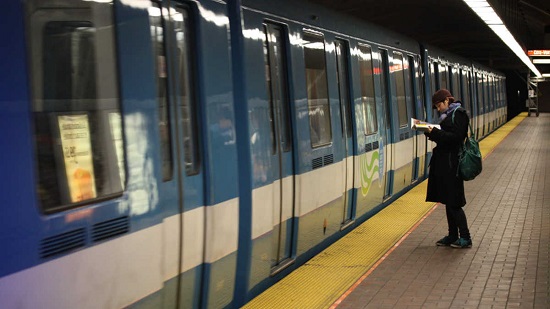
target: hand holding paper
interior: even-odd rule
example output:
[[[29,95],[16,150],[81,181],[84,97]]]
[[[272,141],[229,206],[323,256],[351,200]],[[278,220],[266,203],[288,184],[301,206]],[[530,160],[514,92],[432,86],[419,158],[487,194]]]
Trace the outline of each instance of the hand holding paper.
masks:
[[[430,131],[430,128],[438,128],[440,131],[441,129],[440,125],[436,124],[432,124],[427,122],[421,121],[417,119],[411,118],[411,127],[412,129],[425,132]]]

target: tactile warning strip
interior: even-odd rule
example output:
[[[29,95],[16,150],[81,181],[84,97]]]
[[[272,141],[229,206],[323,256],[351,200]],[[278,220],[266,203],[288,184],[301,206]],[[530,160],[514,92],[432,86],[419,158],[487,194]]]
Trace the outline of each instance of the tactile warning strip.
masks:
[[[435,207],[434,203],[425,203],[425,197],[427,181],[423,181],[404,195],[326,249],[260,295],[250,301],[242,308],[329,308],[359,280],[362,280],[372,267],[393,247],[398,245],[411,229]],[[480,148],[484,159],[528,114],[522,113],[499,128],[480,142]]]

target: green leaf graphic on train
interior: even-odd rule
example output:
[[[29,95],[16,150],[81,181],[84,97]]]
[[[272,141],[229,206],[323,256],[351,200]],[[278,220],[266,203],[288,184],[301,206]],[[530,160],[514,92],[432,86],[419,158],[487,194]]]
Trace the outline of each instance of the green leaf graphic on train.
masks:
[[[361,192],[363,196],[367,195],[371,187],[374,177],[379,170],[379,165],[378,167],[379,159],[379,151],[376,151],[370,154],[366,153],[360,157],[361,184]]]

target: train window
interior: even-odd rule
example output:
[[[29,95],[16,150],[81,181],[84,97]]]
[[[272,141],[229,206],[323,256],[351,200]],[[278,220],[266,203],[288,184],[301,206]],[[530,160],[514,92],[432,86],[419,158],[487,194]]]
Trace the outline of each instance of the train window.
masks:
[[[440,81],[440,89],[449,89],[448,79],[447,66],[443,64],[439,66],[439,72],[438,70]]]
[[[490,77],[491,76],[487,75],[484,78],[484,89],[485,93],[484,97],[486,104],[487,108],[486,111],[489,112],[490,112],[492,107],[491,96]]]
[[[328,144],[332,141],[331,123],[330,116],[330,109],[328,97],[328,87],[326,67],[324,38],[322,36],[304,32],[303,41],[306,75],[308,104],[310,124],[311,142],[313,148]]]
[[[482,78],[481,74],[477,73],[476,72],[477,88],[477,103],[478,101],[477,108],[477,115],[482,115],[483,111],[483,103],[484,105],[483,98],[483,86]]]
[[[292,143],[291,136],[289,102],[289,97],[287,83],[287,77],[283,30],[279,25],[267,24],[264,27],[265,38],[264,43],[264,58],[266,73],[266,80],[268,93],[270,125],[271,129],[272,152],[275,153],[277,149],[277,145],[275,136],[275,117],[282,117],[276,124],[281,133],[276,135],[280,137],[283,152],[290,151]]]
[[[456,68],[450,68],[451,72],[452,82],[452,89],[451,93],[457,97],[461,97],[461,92],[459,84],[459,73],[458,68],[454,67]]]
[[[434,93],[438,90],[437,87],[436,81],[437,79],[437,75],[436,71],[437,65],[436,63],[430,62],[430,78],[431,94],[429,93],[428,92],[428,97],[429,95],[431,99],[431,95],[432,94]]]
[[[405,75],[403,57],[401,53],[394,53],[393,58],[393,64],[392,68],[393,74],[395,80],[398,108],[398,116],[400,128],[401,127],[407,126],[408,122],[405,86]]]
[[[172,15],[173,27],[176,36],[177,54],[179,63],[178,70],[180,85],[180,100],[182,116],[183,134],[184,158],[186,174],[189,175],[198,174],[200,166],[200,155],[198,138],[197,119],[197,99],[194,90],[192,75],[193,71],[192,50],[192,41],[190,27],[190,18],[187,10],[181,7],[177,7]]]
[[[416,94],[415,83],[415,74],[416,68],[415,64],[414,59],[412,56],[408,56],[407,59],[407,63],[404,68],[405,71],[405,75],[408,80],[407,82],[408,86],[408,91],[409,95],[408,97],[410,101],[408,106],[411,106],[412,118],[419,118],[417,114],[416,107],[414,103],[414,102],[416,102],[415,92]]]
[[[51,1],[26,1],[28,35],[30,56],[30,72],[32,87],[32,107],[34,124],[37,167],[37,193],[43,212],[50,213],[80,206],[88,202],[120,195],[124,188],[125,180],[122,126],[119,103],[116,55],[114,42],[113,7],[111,3],[79,1]]]
[[[335,40],[336,53],[337,73],[337,77],[339,92],[340,103],[342,111],[341,114],[343,124],[342,128],[343,130],[342,135],[350,137],[352,134],[351,104],[351,102],[349,87],[349,79],[348,60],[349,54],[348,52],[349,48],[347,42],[342,40]]]
[[[155,65],[158,109],[159,115],[159,124],[162,170],[163,181],[167,181],[173,178],[173,165],[169,109],[168,104],[168,75],[166,69],[166,52],[164,38],[165,34],[162,16],[163,13],[159,3],[153,1],[151,9],[149,7],[149,17],[152,43],[153,47],[153,54],[155,58]]]
[[[390,83],[388,78],[389,68],[388,52],[385,50],[380,50],[381,62],[380,74],[381,86],[381,96],[383,105],[386,109],[385,116],[386,114],[386,129],[389,129],[391,125],[391,113],[389,101],[390,97],[388,92],[389,90]]]
[[[376,106],[374,88],[373,68],[372,61],[372,56],[371,47],[364,45],[359,45],[359,63],[361,87],[361,102],[362,102],[364,118],[365,134],[373,134],[377,132],[378,128],[376,110]]]
[[[470,114],[471,115],[470,90],[470,72],[468,71],[461,70],[462,87],[463,91],[462,90],[463,95],[462,100],[464,107]]]

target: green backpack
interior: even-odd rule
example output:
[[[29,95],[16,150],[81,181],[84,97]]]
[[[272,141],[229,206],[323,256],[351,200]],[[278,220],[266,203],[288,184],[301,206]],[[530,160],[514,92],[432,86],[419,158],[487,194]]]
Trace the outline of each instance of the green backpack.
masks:
[[[466,138],[459,152],[459,164],[456,176],[465,181],[468,181],[473,179],[481,173],[482,169],[482,157],[477,140],[476,140],[472,129],[469,123],[470,136]],[[453,111],[452,120],[454,125],[454,115],[458,107]]]

